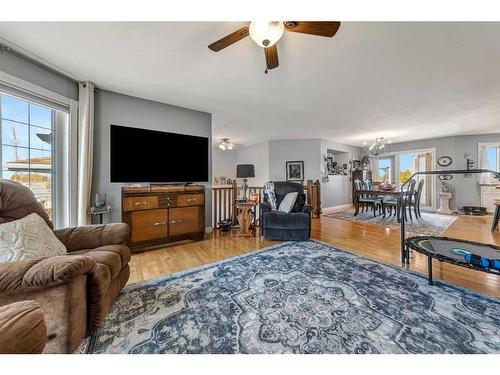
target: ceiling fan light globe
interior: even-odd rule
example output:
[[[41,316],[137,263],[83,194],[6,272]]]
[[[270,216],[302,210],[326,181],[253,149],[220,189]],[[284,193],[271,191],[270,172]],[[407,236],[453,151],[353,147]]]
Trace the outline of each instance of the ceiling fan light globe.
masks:
[[[261,47],[266,48],[273,46],[282,36],[284,32],[284,26],[283,22],[279,21],[253,21],[250,23],[249,32],[250,36],[255,43]]]

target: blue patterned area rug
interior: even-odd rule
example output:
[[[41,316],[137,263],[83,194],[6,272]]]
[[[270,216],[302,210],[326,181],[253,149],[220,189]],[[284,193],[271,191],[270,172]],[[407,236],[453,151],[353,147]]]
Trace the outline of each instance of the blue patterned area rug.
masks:
[[[282,244],[257,252],[170,276],[129,286],[119,296],[103,327],[80,347],[80,352],[95,353],[500,353],[500,300],[485,297],[471,291],[438,282],[432,287],[427,285],[426,278],[401,268],[381,264],[331,247],[320,242],[310,241]]]

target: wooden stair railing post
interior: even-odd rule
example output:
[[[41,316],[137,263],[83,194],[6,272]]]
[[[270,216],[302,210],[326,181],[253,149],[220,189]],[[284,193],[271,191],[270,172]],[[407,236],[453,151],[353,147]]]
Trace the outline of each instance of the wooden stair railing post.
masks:
[[[236,200],[238,197],[238,191],[237,182],[235,179],[232,183],[232,199],[231,203],[232,207],[232,220],[234,226],[237,222],[237,213]]]
[[[307,204],[311,205],[312,209],[312,215],[319,218],[322,212],[321,209],[320,183],[317,179],[314,183],[313,180],[307,180],[306,189],[306,200]]]
[[[219,190],[217,189],[212,189],[213,191],[213,215],[214,219],[213,224],[213,228],[217,229],[218,227],[219,220],[218,213],[218,199],[217,195],[219,194]]]
[[[312,180],[307,180],[306,187],[306,203],[312,206],[313,206],[312,191],[312,187],[313,183]]]
[[[320,181],[318,180],[316,180],[315,184],[316,186],[316,190],[315,188],[316,194],[316,198],[317,196],[316,203],[316,214],[319,219],[322,213],[321,204],[321,188]]]

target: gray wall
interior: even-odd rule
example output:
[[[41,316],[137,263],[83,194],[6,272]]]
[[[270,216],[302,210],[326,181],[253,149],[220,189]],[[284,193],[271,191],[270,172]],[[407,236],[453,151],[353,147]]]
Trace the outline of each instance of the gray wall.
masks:
[[[112,205],[114,210],[110,218],[111,223],[121,221],[121,188],[124,184],[110,182],[110,163],[109,144],[110,124],[144,128],[146,129],[164,131],[208,137],[211,145],[212,122],[211,114],[165,104],[101,90],[95,94],[94,159],[92,193],[106,193],[108,201]],[[212,172],[210,167],[209,176],[209,183],[205,183],[206,188],[206,227],[211,226],[211,197],[210,190],[212,178]],[[175,160],[159,161],[159,167],[168,168],[168,164],[174,162],[180,162]]]
[[[237,153],[236,149],[224,151],[217,146],[212,146],[212,170],[213,178],[217,178],[224,177],[234,180],[236,176]]]
[[[500,142],[500,133],[496,134],[446,137],[410,142],[392,144],[388,151],[391,152],[397,152],[414,150],[432,148],[436,148],[436,158],[446,155],[452,157],[453,161],[450,167],[446,168],[438,167],[435,163],[434,168],[438,169],[461,169],[466,168],[464,154],[468,152],[472,153],[472,158],[476,163],[476,167],[478,167],[478,143],[483,142]],[[477,175],[470,178],[464,178],[463,175],[455,175],[451,182],[455,188],[455,192],[454,197],[451,202],[451,209],[460,209],[465,205],[480,206],[480,188]],[[439,189],[440,185],[436,180],[436,189]]]
[[[359,159],[361,152],[361,148],[321,139],[290,139],[288,140],[273,140],[244,147],[239,147],[236,151],[236,158],[237,164],[244,163],[254,164],[256,175],[255,179],[249,179],[249,186],[261,186],[269,180],[275,181],[286,180],[286,161],[304,161],[305,180],[311,179],[315,180],[321,178],[322,160],[322,155],[326,155],[328,149],[340,151],[347,153],[348,161],[354,158]],[[351,190],[349,176],[331,176],[330,181],[322,185],[321,196],[323,207],[330,207],[348,204],[351,202]],[[214,158],[214,170],[219,168]]]
[[[21,57],[12,52],[4,52],[0,54],[0,70],[24,80],[72,99],[78,100],[78,83],[62,76],[35,63]]]
[[[290,140],[274,140],[269,142],[269,179],[275,181],[286,181],[286,161],[304,161],[304,180],[319,178],[321,165],[321,155],[320,151],[321,147],[321,139],[294,139]]]
[[[263,186],[265,182],[269,181],[269,142],[263,142],[244,147],[239,147],[237,150],[237,164],[254,164],[255,172],[255,178],[248,178],[248,186]],[[238,183],[241,184],[241,179]]]

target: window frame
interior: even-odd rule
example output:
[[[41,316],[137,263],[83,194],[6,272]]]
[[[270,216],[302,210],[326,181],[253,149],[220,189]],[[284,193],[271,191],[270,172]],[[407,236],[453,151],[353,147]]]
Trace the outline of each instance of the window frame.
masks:
[[[53,189],[54,193],[53,202],[53,223],[56,228],[77,225],[77,213],[76,209],[77,199],[77,133],[78,101],[64,96],[11,75],[0,71],[0,92],[37,104],[55,109],[53,119],[56,123],[51,127],[56,135],[52,150],[57,150],[53,163]],[[55,118],[60,111],[66,112],[68,117],[67,124],[58,123]]]
[[[392,184],[393,182],[393,178],[395,162],[395,157],[389,155],[389,156],[384,155],[377,158],[377,169],[378,167],[377,176],[377,180],[378,182],[382,182],[382,180],[380,172],[381,168],[380,167],[380,161],[383,160],[388,160],[390,165],[390,172],[388,176],[388,183]]]
[[[430,148],[416,149],[403,150],[399,151],[394,151],[386,152],[378,157],[383,158],[394,157],[394,179],[393,183],[397,185],[402,184],[399,178],[400,162],[400,158],[401,154],[409,154],[430,153],[432,156],[432,169],[436,169],[436,150],[435,146]],[[433,190],[431,201],[432,199],[432,206],[428,207],[433,211],[437,211],[437,204],[439,201],[439,191],[437,183],[436,175],[431,175],[432,192]],[[378,159],[377,161],[377,169],[378,167]]]
[[[478,142],[478,160],[480,164],[479,167],[480,169],[482,166],[482,159],[483,149],[487,148],[492,147],[497,149],[496,155],[497,159],[497,169],[500,169],[500,142]],[[500,185],[500,183],[497,179],[493,178],[491,174],[485,178],[482,178],[480,173],[478,179],[480,185]]]

